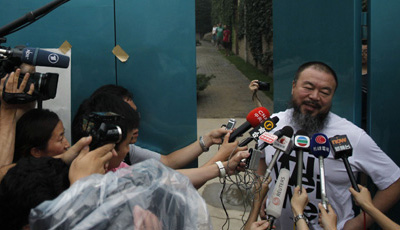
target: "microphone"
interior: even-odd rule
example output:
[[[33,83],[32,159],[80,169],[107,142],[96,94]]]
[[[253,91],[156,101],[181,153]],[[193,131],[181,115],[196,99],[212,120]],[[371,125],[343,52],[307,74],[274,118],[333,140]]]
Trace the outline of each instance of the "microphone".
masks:
[[[239,144],[240,147],[247,145],[249,143],[253,140],[254,140],[258,141],[258,137],[262,134],[268,134],[268,132],[276,127],[276,123],[279,121],[279,117],[272,117],[274,118],[269,118],[252,130],[250,133],[252,137],[249,137],[244,140],[240,143]],[[258,165],[260,157],[263,153],[258,149],[251,149],[249,150],[250,154],[250,156],[246,159],[241,160],[246,163],[246,168],[252,170],[256,171],[258,169]],[[278,138],[274,139],[275,140]]]
[[[295,135],[294,138],[294,150],[296,151],[297,163],[297,185],[300,186],[300,193],[302,190],[302,184],[303,164],[303,151],[309,151],[310,141],[310,139],[307,132],[303,130],[298,130]]]
[[[286,126],[280,130],[279,130],[274,134],[283,135],[280,138],[273,142],[273,146],[276,150],[271,160],[271,161],[266,170],[264,180],[267,180],[275,164],[277,159],[280,154],[280,152],[283,152],[289,155],[294,143],[292,142],[291,138],[293,135],[293,130],[290,126]]]
[[[334,158],[337,159],[341,158],[343,161],[351,183],[353,188],[358,192],[360,192],[360,191],[357,185],[355,177],[351,169],[351,166],[348,160],[348,157],[352,156],[352,147],[346,135],[336,135],[336,136],[329,138],[333,151],[334,155]]]
[[[310,152],[317,158],[319,158],[320,173],[321,187],[321,194],[322,204],[325,209],[328,210],[327,206],[329,202],[326,193],[325,173],[324,164],[324,158],[326,158],[329,154],[330,150],[330,146],[328,141],[326,140],[328,139],[325,134],[319,133],[317,133],[312,136],[310,143]]]
[[[24,63],[36,66],[58,67],[61,68],[68,68],[70,60],[68,56],[48,51],[37,48],[27,47],[28,48],[18,49],[17,48],[11,49],[0,49],[0,55],[10,57],[19,57],[23,63]]]
[[[229,138],[229,142],[233,142],[238,136],[240,136],[247,131],[252,127],[254,127],[258,125],[268,118],[270,115],[269,111],[265,108],[263,107],[259,107],[255,109],[254,109],[247,115],[245,123],[244,123],[232,132]]]
[[[248,133],[252,136],[247,138],[240,143],[239,142],[239,147],[241,147],[245,146],[253,140],[258,141],[260,136],[263,134],[268,132],[275,128],[277,123],[279,120],[279,118],[277,117],[273,117],[265,120],[260,124],[257,126],[252,130]]]
[[[288,169],[284,168],[283,167],[280,171],[278,178],[273,191],[272,196],[268,203],[266,210],[267,215],[267,219],[270,223],[268,229],[272,229],[274,220],[280,217],[281,216],[282,208],[285,199],[288,183],[290,177],[290,173]]]
[[[293,130],[290,126],[286,126],[280,130],[277,131],[273,134],[267,132],[263,134],[258,138],[263,141],[265,141],[257,148],[260,150],[262,150],[269,145],[273,144],[275,141],[283,136],[292,137],[293,135]]]

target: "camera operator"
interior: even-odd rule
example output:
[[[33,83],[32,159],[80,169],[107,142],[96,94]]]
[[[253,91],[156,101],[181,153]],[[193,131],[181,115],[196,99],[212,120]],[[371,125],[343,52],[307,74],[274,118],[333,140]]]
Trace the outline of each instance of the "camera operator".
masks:
[[[134,164],[152,158],[160,161],[165,165],[174,169],[181,168],[197,158],[201,154],[212,145],[217,144],[222,144],[222,137],[228,133],[229,131],[223,128],[215,129],[202,137],[204,145],[204,149],[200,144],[200,140],[197,140],[191,144],[166,155],[165,155],[146,149],[140,147],[135,144],[138,138],[139,132],[138,127],[134,132],[134,136],[130,144],[129,154],[127,156],[125,160],[128,164]],[[91,97],[92,97],[100,93],[110,93],[122,99],[127,103],[135,110],[137,111],[137,107],[133,100],[133,95],[125,87],[109,84],[111,85],[105,85],[96,90]],[[226,161],[230,155],[239,151],[243,151],[247,149],[247,147],[237,147],[238,143],[237,141],[230,143],[225,143],[221,146],[220,151],[211,158],[205,165],[212,165],[217,161]],[[79,116],[76,116],[72,124],[73,127],[78,125]],[[84,102],[78,110],[77,114],[82,114]],[[77,139],[72,134],[73,140]]]
[[[22,82],[18,88],[18,80],[21,70],[17,69],[16,71],[6,75],[6,76],[1,79],[0,90],[1,105],[0,114],[0,146],[2,146],[0,149],[0,167],[6,165],[11,164],[13,160],[14,147],[15,139],[16,123],[18,119],[18,114],[20,115],[27,109],[27,105],[19,105],[9,104],[3,100],[3,91],[9,93],[21,93],[25,88],[30,75],[26,73]],[[28,94],[32,95],[35,85],[31,84]],[[9,81],[6,82],[7,76]]]
[[[129,167],[126,163],[122,162],[129,151],[131,141],[134,139],[134,133],[139,124],[139,114],[120,98],[114,95],[106,93],[99,93],[86,100],[80,107],[79,111],[74,118],[75,124],[72,129],[73,136],[76,138],[82,137],[87,135],[82,128],[84,124],[84,117],[94,112],[106,111],[115,113],[120,115],[122,119],[114,124],[120,126],[122,133],[121,141],[117,143],[115,149],[118,156],[111,159],[108,167],[108,171],[116,171],[119,169]],[[193,185],[197,188],[201,187],[205,182],[220,175],[222,169],[219,169],[216,164],[213,163],[200,168],[178,170],[178,172],[188,176]],[[223,171],[229,174],[233,174],[238,166],[243,166],[244,164],[240,164],[240,159],[247,158],[250,154],[247,152],[238,152],[231,160],[230,166],[227,161],[223,163]],[[228,143],[229,134],[225,136],[224,142]],[[227,151],[223,149],[219,151]],[[239,170],[244,169],[240,167]]]
[[[269,83],[258,81],[260,80],[252,80],[250,84],[249,85],[249,89],[253,92],[252,99],[255,103],[257,108],[258,107],[262,107],[262,105],[260,100],[257,95],[257,91],[260,90],[265,91],[269,91],[270,85],[269,87]]]

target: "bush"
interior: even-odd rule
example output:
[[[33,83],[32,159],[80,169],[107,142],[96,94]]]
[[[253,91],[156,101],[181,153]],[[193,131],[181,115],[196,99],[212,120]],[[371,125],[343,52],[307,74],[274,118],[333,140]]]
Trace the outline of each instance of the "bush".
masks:
[[[216,77],[215,75],[211,74],[212,75],[201,74],[197,74],[197,93],[206,89],[210,84],[210,80]]]

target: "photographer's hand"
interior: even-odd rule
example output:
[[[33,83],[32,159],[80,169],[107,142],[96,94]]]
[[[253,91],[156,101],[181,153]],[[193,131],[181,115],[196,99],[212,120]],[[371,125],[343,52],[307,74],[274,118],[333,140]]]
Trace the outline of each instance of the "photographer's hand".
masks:
[[[258,80],[253,80],[249,85],[249,89],[254,93],[255,91],[256,93],[259,87]]]

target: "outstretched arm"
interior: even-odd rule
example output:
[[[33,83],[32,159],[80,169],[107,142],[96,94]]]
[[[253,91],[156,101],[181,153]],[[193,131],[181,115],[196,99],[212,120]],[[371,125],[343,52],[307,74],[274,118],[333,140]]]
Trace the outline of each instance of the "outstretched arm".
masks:
[[[251,80],[251,84],[250,82],[249,88],[253,93],[252,99],[255,103],[257,107],[262,107],[261,101],[259,99],[257,95],[257,92],[259,87],[258,80],[253,80],[252,82]]]
[[[244,227],[245,230],[251,230],[253,226],[253,225],[257,220],[259,213],[259,211],[261,207],[265,197],[269,189],[269,184],[271,181],[271,177],[269,177],[263,184],[262,182],[262,178],[259,178],[259,179],[255,186],[255,192],[253,201],[250,213],[248,218]],[[260,189],[260,185],[261,183],[261,187]]]
[[[218,151],[209,161],[205,163],[202,167],[212,165],[216,162],[219,161],[227,161],[230,156],[234,156],[237,152],[247,150],[247,146],[241,147],[238,146],[239,141],[236,141],[229,143],[229,139],[231,132],[230,132],[225,135],[224,140]]]
[[[187,176],[190,180],[195,188],[199,188],[203,185],[209,180],[215,178],[220,175],[220,171],[217,164],[210,165],[198,168],[185,169],[177,170],[179,172]],[[242,170],[244,169],[241,160],[246,158],[250,155],[247,151],[239,152],[228,161],[222,163],[226,171],[226,174],[231,175],[235,173],[237,169]]]
[[[389,230],[396,230],[400,229],[400,225],[397,224],[391,220],[386,216],[378,209],[374,206],[370,193],[367,188],[364,187],[360,185],[358,185],[360,192],[355,191],[351,186],[350,189],[349,189],[353,196],[355,200],[357,205],[361,206],[361,208],[379,224],[382,229]]]
[[[17,69],[16,72],[13,72],[2,79],[0,85],[0,96],[1,100],[0,117],[0,166],[7,165],[12,163],[13,159],[15,140],[15,136],[17,117],[16,118],[17,110],[22,105],[11,105],[7,103],[3,100],[3,89],[5,89],[5,92],[12,93],[20,93],[24,90],[26,85],[29,78],[29,74],[25,74],[23,81],[21,83],[20,87],[18,87],[18,80],[20,73],[20,69]],[[32,94],[34,89],[33,83],[28,93],[28,94]],[[9,75],[6,85],[5,82]]]
[[[167,155],[161,155],[161,162],[165,165],[171,168],[176,169],[181,168],[197,158],[200,154],[204,153],[198,139],[196,141],[189,145],[181,149],[175,151]],[[215,144],[221,144],[222,142],[221,137],[229,132],[223,128],[218,128],[220,129],[215,129],[203,136],[204,143],[207,148]]]

